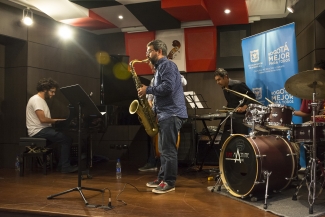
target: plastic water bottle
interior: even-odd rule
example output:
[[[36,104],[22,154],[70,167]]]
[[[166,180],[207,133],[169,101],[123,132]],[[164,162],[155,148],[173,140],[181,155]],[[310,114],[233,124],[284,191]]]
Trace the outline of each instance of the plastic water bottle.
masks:
[[[116,168],[116,177],[117,179],[121,179],[122,178],[122,174],[121,167],[120,159],[117,159]]]
[[[20,171],[20,164],[19,155],[17,155],[16,158],[15,165],[15,169],[16,171]]]

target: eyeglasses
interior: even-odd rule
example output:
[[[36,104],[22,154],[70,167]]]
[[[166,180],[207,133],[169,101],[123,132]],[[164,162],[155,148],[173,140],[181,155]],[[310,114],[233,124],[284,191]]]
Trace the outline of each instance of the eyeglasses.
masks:
[[[151,49],[147,51],[146,50],[146,55],[148,55],[153,51],[155,50],[151,50]]]

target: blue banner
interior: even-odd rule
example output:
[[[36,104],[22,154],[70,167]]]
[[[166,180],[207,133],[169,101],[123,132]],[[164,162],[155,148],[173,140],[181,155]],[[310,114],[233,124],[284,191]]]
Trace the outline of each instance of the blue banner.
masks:
[[[299,98],[293,96],[285,90],[284,86],[287,79],[298,73],[298,66],[296,46],[295,29],[294,23],[286,25],[246,38],[242,39],[242,48],[246,82],[247,86],[254,92],[257,100],[266,106],[269,104],[268,99],[274,103],[291,107],[295,110],[299,110],[301,102]],[[301,117],[293,116],[292,122],[295,124],[301,123]]]

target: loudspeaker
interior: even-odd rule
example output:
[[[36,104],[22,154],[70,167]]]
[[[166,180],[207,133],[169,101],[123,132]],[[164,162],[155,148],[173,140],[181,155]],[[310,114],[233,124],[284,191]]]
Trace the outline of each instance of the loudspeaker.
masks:
[[[181,164],[189,164],[192,162],[195,157],[195,147],[193,143],[193,128],[192,123],[188,122],[186,122],[182,127],[180,131],[180,142],[178,150],[178,163]]]
[[[222,134],[219,133],[214,143],[213,147],[210,147],[209,141],[210,143],[209,137],[206,135],[200,135],[198,136],[197,145],[197,164],[202,164],[202,163],[204,159],[204,165],[219,165],[220,148],[219,143]]]

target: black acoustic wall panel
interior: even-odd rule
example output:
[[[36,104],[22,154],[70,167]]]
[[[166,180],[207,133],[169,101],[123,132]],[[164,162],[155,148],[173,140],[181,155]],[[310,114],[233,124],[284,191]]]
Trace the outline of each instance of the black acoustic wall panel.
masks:
[[[238,25],[222,26],[218,26],[217,29],[217,68],[234,69],[240,69],[244,68],[243,57],[241,46],[241,42],[243,38],[250,36],[250,25],[248,24],[246,25]]]

